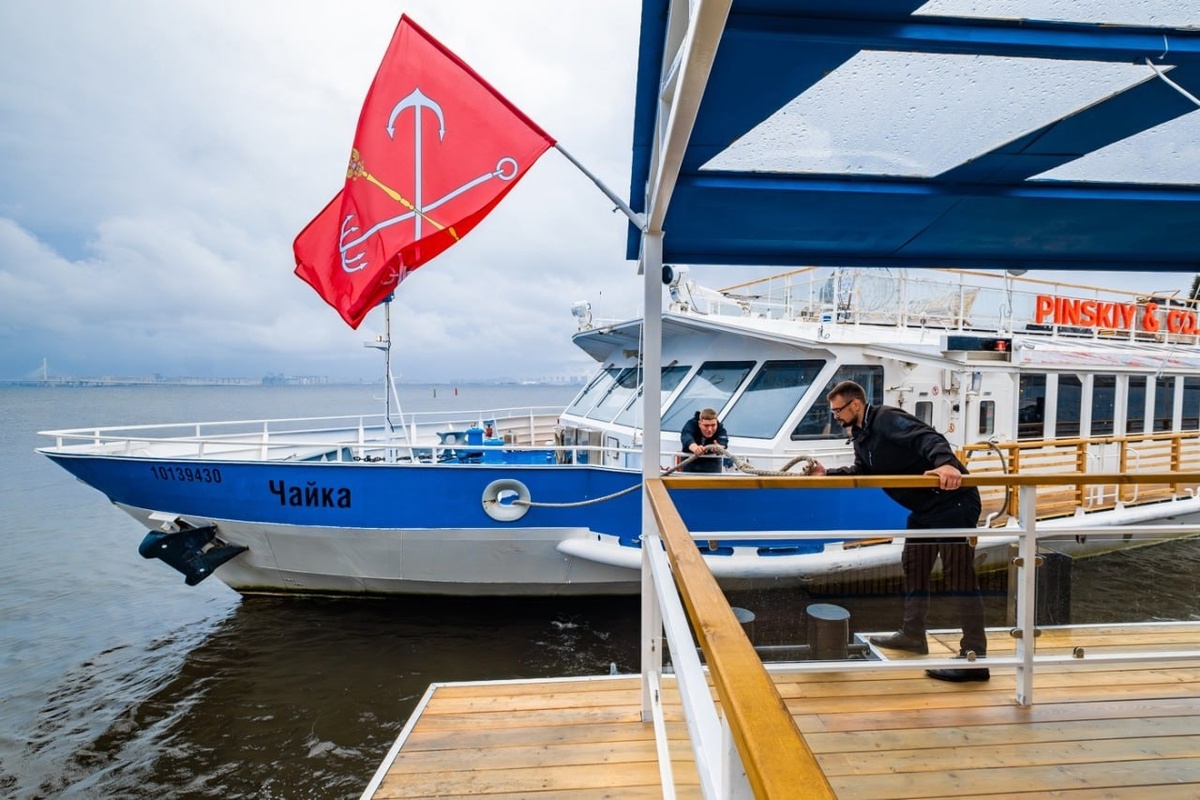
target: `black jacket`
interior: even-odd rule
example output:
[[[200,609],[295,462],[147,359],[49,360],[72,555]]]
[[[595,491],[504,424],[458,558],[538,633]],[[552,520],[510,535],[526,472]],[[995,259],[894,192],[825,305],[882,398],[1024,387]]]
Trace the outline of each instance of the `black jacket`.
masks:
[[[945,464],[951,464],[964,474],[968,471],[957,458],[945,437],[930,426],[903,410],[885,405],[875,406],[867,405],[862,428],[854,427],[851,437],[856,459],[851,466],[827,469],[825,474],[900,475],[918,475]],[[962,487],[952,491],[936,489],[883,489],[891,498],[912,512],[927,512],[944,505],[957,505],[967,499],[979,508],[979,493],[975,487]]]
[[[691,457],[690,447],[693,443],[701,445],[717,444],[727,448],[729,439],[723,424],[718,419],[718,427],[713,437],[705,437],[701,432],[699,426],[699,412],[697,411],[692,418],[686,422],[681,431],[681,444],[685,457]],[[715,455],[701,457],[684,467],[681,471],[689,472],[718,473],[722,471],[722,457]]]

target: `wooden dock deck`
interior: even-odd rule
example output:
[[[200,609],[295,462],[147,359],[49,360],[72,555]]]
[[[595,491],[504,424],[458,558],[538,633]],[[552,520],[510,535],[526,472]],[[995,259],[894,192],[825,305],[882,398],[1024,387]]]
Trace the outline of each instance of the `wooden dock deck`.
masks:
[[[1015,676],[1011,667],[994,668],[988,683],[949,684],[925,678],[917,655],[908,657],[914,669],[816,672],[771,670],[780,694],[838,796],[855,800],[947,797],[1200,798],[1200,659],[1146,664],[1088,664],[1085,654],[1126,650],[1183,649],[1200,641],[1200,624],[1160,626],[1093,626],[1047,630],[1038,643],[1039,654],[1084,648],[1085,659],[1069,665],[1038,665],[1034,673],[1035,704],[1024,708],[1014,702]],[[532,798],[536,800],[663,797],[653,727],[641,721],[639,676],[433,685],[362,797],[367,798]],[[663,688],[677,797],[701,797],[675,684],[669,678]],[[931,658],[953,648],[957,633],[932,636]],[[992,636],[992,655],[999,656],[1012,645],[999,632]]]

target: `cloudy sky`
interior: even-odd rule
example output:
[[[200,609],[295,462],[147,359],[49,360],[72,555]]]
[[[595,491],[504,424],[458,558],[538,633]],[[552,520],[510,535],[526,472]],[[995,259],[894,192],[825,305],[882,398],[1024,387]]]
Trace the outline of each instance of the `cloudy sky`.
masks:
[[[628,188],[639,5],[635,0],[582,3],[562,0],[356,0],[339,4],[298,0],[119,0],[41,0],[0,5],[0,379],[38,374],[45,358],[53,375],[256,375],[279,373],[355,378],[379,375],[379,354],[361,345],[384,326],[380,309],[354,332],[293,272],[292,239],[339,188],[361,102],[401,13],[407,13],[471,65],[622,196]],[[635,316],[642,295],[635,265],[624,260],[625,221],[586,178],[551,150],[497,210],[458,245],[407,279],[392,308],[396,372],[406,379],[442,380],[582,374],[592,363],[570,344],[572,301],[588,299],[603,316]],[[1187,288],[1192,276],[1127,276],[1130,287]]]

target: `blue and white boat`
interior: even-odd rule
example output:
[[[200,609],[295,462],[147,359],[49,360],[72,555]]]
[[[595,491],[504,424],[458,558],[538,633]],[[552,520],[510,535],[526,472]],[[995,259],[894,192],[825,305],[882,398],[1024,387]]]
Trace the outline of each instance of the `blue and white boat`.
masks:
[[[637,591],[639,577],[643,425],[642,319],[602,324],[578,304],[576,341],[601,367],[566,409],[489,409],[454,419],[438,414],[249,421],[47,431],[54,441],[40,452],[103,494],[147,529],[142,555],[163,557],[194,582],[212,574],[239,591],[362,594],[532,595]],[[808,456],[833,465],[852,457],[844,432],[832,423],[825,394],[839,380],[854,379],[867,388],[870,402],[900,405],[946,433],[973,472],[1179,470],[1200,461],[1200,357],[1195,308],[1170,301],[985,273],[811,268],[725,291],[705,290],[678,269],[666,275],[671,302],[662,315],[664,364],[660,372],[660,470],[670,470],[680,461],[678,429],[700,407],[716,407],[730,433],[731,473],[802,474]],[[703,548],[714,572],[728,586],[765,578],[786,585],[850,576],[896,574],[901,540],[869,533],[903,528],[903,511],[878,490],[808,489],[756,493],[747,505],[710,502],[704,491],[688,491],[676,499],[690,530],[712,534]],[[1200,514],[1194,487],[1170,486],[1135,497],[1113,485],[1042,491],[1043,515],[1099,528]],[[722,531],[830,530],[824,541],[721,541]],[[1008,524],[1016,501],[997,491],[985,493],[983,526]],[[1117,535],[1061,543],[1067,553],[1100,552],[1129,544]],[[981,553],[981,566],[1000,567],[1008,552],[998,545]]]
[[[832,428],[824,393],[836,379],[855,378],[876,402],[902,406],[947,433],[974,471],[1194,471],[1200,449],[1200,335],[1193,301],[1036,281],[1037,269],[1196,271],[1200,192],[1160,140],[1136,166],[1156,173],[1096,178],[1070,170],[1099,151],[1195,116],[1200,34],[1188,24],[1096,19],[1017,19],[1005,8],[988,15],[955,3],[768,0],[645,0],[642,10],[626,256],[641,264],[646,312],[642,320],[598,321],[579,303],[576,342],[600,364],[595,377],[567,409],[486,409],[462,419],[407,415],[52,431],[42,452],[148,528],[142,554],[165,557],[193,582],[213,574],[238,591],[365,594],[533,595],[637,591],[640,532],[649,528],[638,490],[643,479],[675,466],[680,423],[704,405],[720,410],[739,471],[776,473],[810,456],[835,465],[851,457],[844,435]],[[718,502],[705,490],[680,492],[676,501],[715,575],[728,585],[766,577],[785,585],[838,575],[895,573],[902,539],[871,533],[903,528],[903,512],[878,490],[783,489],[746,495],[745,506]],[[1133,495],[1116,486],[1041,490],[1038,515],[1101,529],[1200,513],[1195,487],[1169,484]],[[690,281],[686,265],[768,265],[791,271],[769,281],[711,292]],[[825,541],[721,539],[724,532],[829,530]],[[983,526],[1011,524],[1012,499],[993,491],[985,497]],[[1090,552],[1127,545],[1119,534],[1062,542],[1067,552]],[[999,547],[981,552],[982,566],[999,565],[1008,554]],[[979,271],[935,274],[934,264]]]

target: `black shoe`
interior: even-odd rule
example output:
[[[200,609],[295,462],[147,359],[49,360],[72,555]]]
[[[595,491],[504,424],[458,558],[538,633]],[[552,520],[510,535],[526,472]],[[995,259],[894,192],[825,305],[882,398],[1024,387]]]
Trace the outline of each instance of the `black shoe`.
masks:
[[[925,637],[910,636],[902,631],[888,636],[875,636],[869,637],[870,643],[882,648],[902,650],[922,655],[928,654],[928,645]]]
[[[925,671],[927,676],[939,680],[951,682],[980,682],[990,680],[990,670],[984,667],[979,668],[964,668],[930,669]],[[960,653],[956,658],[965,660],[966,656]],[[985,656],[977,656],[982,659]]]

